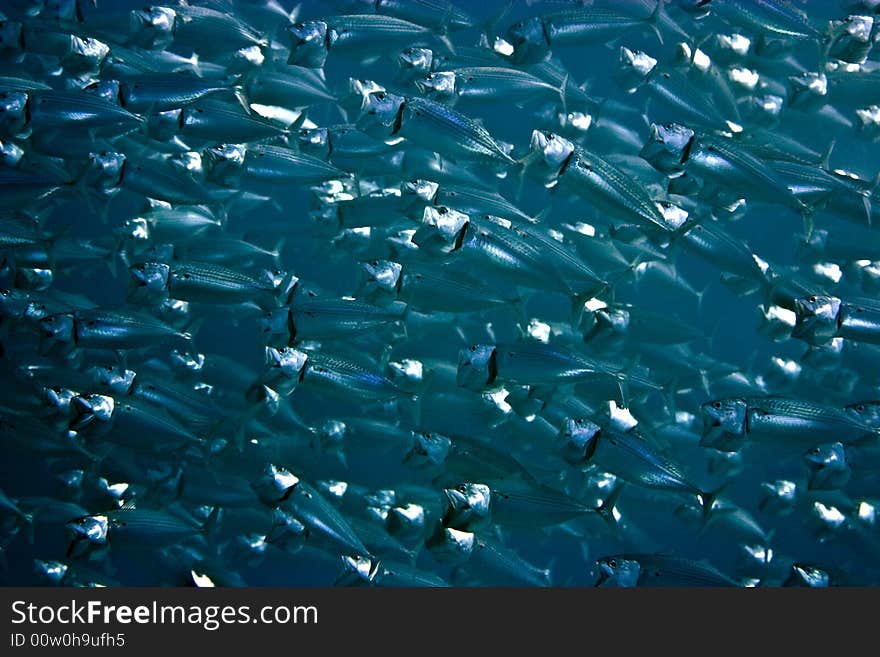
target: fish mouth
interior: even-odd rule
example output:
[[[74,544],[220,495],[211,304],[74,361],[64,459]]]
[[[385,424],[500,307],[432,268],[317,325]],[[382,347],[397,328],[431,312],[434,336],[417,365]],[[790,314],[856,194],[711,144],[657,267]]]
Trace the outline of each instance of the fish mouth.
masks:
[[[598,574],[596,582],[594,583],[594,587],[601,587],[615,574],[609,565],[603,562],[597,562],[598,570]]]

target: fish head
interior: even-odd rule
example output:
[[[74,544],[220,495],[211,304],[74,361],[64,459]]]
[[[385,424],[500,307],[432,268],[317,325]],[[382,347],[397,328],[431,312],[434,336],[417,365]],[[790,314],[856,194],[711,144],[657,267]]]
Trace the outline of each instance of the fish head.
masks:
[[[803,340],[811,344],[818,345],[825,344],[835,337],[840,325],[841,299],[825,295],[812,295],[795,300],[796,323],[791,333],[792,337]]]
[[[396,295],[399,290],[401,282],[402,266],[398,263],[386,260],[374,260],[361,263],[361,270],[365,278],[364,286],[368,294],[379,292],[388,293]]]
[[[434,59],[434,55],[433,51],[427,48],[417,47],[411,47],[404,50],[398,55],[397,62],[400,70],[409,74],[427,74],[431,72]]]
[[[880,401],[875,400],[871,401],[863,401],[850,404],[846,406],[846,411],[851,415],[871,429],[876,431],[880,429]]]
[[[419,207],[426,204],[430,205],[435,203],[440,186],[437,182],[421,179],[403,181],[400,186],[401,198],[401,203],[408,209],[412,207]]]
[[[789,86],[788,102],[789,106],[803,109],[817,106],[824,103],[828,90],[828,81],[824,73],[819,73],[808,71],[788,78]]]
[[[52,269],[35,267],[18,267],[15,272],[15,285],[22,288],[40,291],[44,291],[50,287],[54,279],[54,273]]]
[[[463,530],[468,530],[484,524],[489,520],[491,505],[491,490],[488,485],[476,483],[465,483],[453,488],[445,489],[446,505],[442,520],[443,526]]]
[[[466,214],[444,206],[426,206],[423,211],[422,226],[412,237],[412,241],[421,249],[435,253],[444,254],[454,252],[462,246],[471,218]]]
[[[823,468],[838,468],[846,466],[846,453],[844,445],[840,441],[831,443],[823,443],[812,447],[803,453],[803,458],[808,467],[812,470]]]
[[[840,442],[825,443],[812,447],[803,454],[803,459],[810,473],[808,484],[808,490],[836,490],[846,485],[850,480],[851,472],[847,463],[845,446]]]
[[[86,541],[93,545],[103,545],[107,543],[108,538],[109,520],[106,515],[87,515],[68,521],[65,526],[74,541]]]
[[[601,332],[621,335],[625,335],[629,330],[631,319],[630,311],[626,308],[621,306],[615,307],[606,306],[595,311],[596,329]]]
[[[147,132],[151,138],[161,141],[167,141],[173,139],[183,127],[184,113],[181,108],[176,108],[158,112],[151,113],[147,118]]]
[[[517,21],[507,29],[505,36],[506,41],[514,48],[510,58],[514,63],[522,65],[537,63],[546,58],[550,52],[550,43],[542,17],[536,16]]]
[[[56,586],[60,586],[69,571],[69,566],[59,561],[34,559],[34,571],[37,576],[51,585]]]
[[[332,35],[327,23],[319,20],[296,23],[288,27],[287,30],[291,45],[290,52],[287,63],[308,68],[322,68],[329,53]]]
[[[439,100],[447,99],[455,96],[457,85],[457,77],[455,73],[450,71],[428,73],[424,78],[416,80],[415,84],[419,91],[422,95],[432,99]]]
[[[173,42],[174,32],[177,15],[175,11],[168,7],[155,6],[131,11],[129,17],[129,28],[132,44],[148,50],[162,50]]]
[[[363,132],[378,139],[388,138],[396,134],[400,128],[405,99],[400,96],[384,91],[370,92],[365,98],[361,112],[356,124],[357,128]]]
[[[566,418],[563,422],[558,435],[559,440],[566,459],[573,465],[582,464],[589,461],[594,454],[601,429],[599,425],[585,418]]]
[[[334,419],[328,419],[318,427],[316,434],[322,446],[330,449],[342,447],[348,431],[347,425],[343,421]]]
[[[649,138],[638,155],[644,159],[660,172],[668,174],[678,173],[682,172],[682,165],[688,158],[689,152],[695,136],[694,131],[685,126],[673,123],[663,124],[657,124],[651,123]]]
[[[72,399],[78,394],[72,390],[63,388],[43,387],[40,392],[40,395],[42,403],[50,414],[69,414],[69,410]]]
[[[22,36],[22,23],[15,21],[3,20],[0,24],[0,52],[17,53],[22,53],[24,46]]]
[[[571,159],[575,159],[574,153],[575,147],[572,142],[559,135],[548,131],[533,130],[530,141],[529,152],[526,158],[530,171],[536,163],[540,168],[541,177],[549,178],[548,187],[555,183],[555,178],[563,173]]]
[[[830,42],[828,48],[830,57],[852,64],[863,64],[867,58],[876,39],[876,18],[868,15],[850,15],[846,19],[838,21],[831,21],[828,26],[827,35]]]
[[[605,586],[634,587],[638,585],[638,581],[641,573],[641,566],[638,561],[618,556],[609,556],[597,560],[598,576],[599,577],[596,586]]]
[[[443,526],[439,522],[436,531],[426,540],[426,545],[433,557],[442,563],[451,564],[460,563],[468,560],[475,546],[475,537],[474,533]]]
[[[308,358],[308,353],[292,348],[279,348],[267,347],[265,352],[266,362],[270,380],[277,380],[301,382],[304,376]]]
[[[163,296],[167,293],[171,270],[170,264],[157,262],[144,262],[133,265],[129,268],[131,283],[128,297],[129,301],[138,301],[152,299]]]
[[[118,394],[127,394],[131,389],[134,383],[137,373],[133,371],[116,364],[107,364],[105,365],[96,365],[87,369],[85,373],[91,383],[99,388],[108,390]]]
[[[762,482],[760,486],[762,498],[759,504],[759,509],[764,512],[771,513],[778,515],[784,515],[791,512],[794,508],[797,497],[797,483],[787,480],[776,480],[769,482]]]
[[[16,168],[24,156],[25,152],[21,147],[14,143],[6,142],[1,144],[0,145],[0,165],[9,168]]]
[[[304,153],[323,159],[329,158],[332,148],[329,129],[325,127],[316,127],[314,128],[301,128],[297,134],[297,142],[299,150]]]
[[[296,553],[304,546],[309,535],[309,530],[299,519],[292,514],[280,508],[274,508],[272,515],[272,525],[270,531],[265,537],[265,541],[288,553]]]
[[[75,341],[75,320],[73,315],[69,313],[58,313],[43,317],[39,322],[41,336],[44,340],[55,343],[71,343]]]
[[[429,432],[416,432],[414,436],[414,445],[404,458],[404,462],[411,467],[431,467],[442,465],[448,456],[453,442],[447,437],[440,434]]]
[[[0,94],[0,134],[14,136],[24,129],[28,120],[28,95],[23,92],[12,91]]]
[[[385,527],[389,534],[403,540],[421,541],[424,537],[427,518],[426,509],[419,504],[409,503],[403,506],[395,506],[390,509],[386,518]]]
[[[791,567],[791,572],[788,578],[783,584],[783,586],[799,586],[823,588],[830,586],[830,577],[827,572],[815,566],[806,564],[794,563]]]
[[[684,12],[695,15],[698,18],[707,15],[711,9],[711,0],[676,0],[675,5]]]
[[[424,364],[420,361],[416,359],[403,359],[399,361],[390,361],[388,364],[388,376],[397,387],[409,391],[416,392],[423,384],[426,380]]]
[[[633,91],[645,82],[657,66],[658,61],[643,51],[634,51],[622,46],[619,51],[618,67],[613,74],[619,85],[629,92]]]
[[[285,346],[296,337],[296,331],[292,310],[288,307],[282,307],[273,309],[264,313],[260,320],[261,333],[269,344],[279,343]]]
[[[87,394],[85,395],[78,395],[71,400],[71,408],[73,412],[73,416],[69,424],[69,428],[74,431],[79,431],[95,422],[108,423],[112,420],[116,406],[114,398],[106,395],[96,394]]]
[[[706,402],[700,406],[703,420],[703,435],[700,442],[702,446],[729,452],[737,452],[745,438],[747,429],[748,407],[747,401],[742,398],[729,398]]]
[[[0,317],[7,318],[23,318],[32,302],[27,292],[19,289],[10,289],[4,288],[0,290]]]
[[[125,154],[111,151],[102,151],[95,153],[90,153],[88,163],[85,170],[81,176],[81,181],[93,188],[100,190],[110,190],[118,188],[123,179],[126,162]]]
[[[476,391],[481,391],[494,382],[497,376],[497,362],[496,349],[495,345],[475,344],[460,350],[459,355],[457,373],[457,385]]]
[[[108,45],[94,38],[73,35],[70,42],[70,49],[60,61],[67,71],[71,72],[88,71],[97,71],[111,50]]]
[[[379,561],[374,562],[369,558],[360,556],[355,557],[344,555],[341,558],[341,565],[340,572],[335,581],[333,586],[350,586],[367,585],[371,584],[379,571]]]
[[[98,80],[88,85],[84,90],[88,93],[115,105],[124,106],[124,99],[123,90],[125,86],[118,80]]]
[[[299,478],[284,467],[268,464],[264,470],[263,474],[255,481],[251,485],[261,501],[268,506],[274,507],[287,499],[300,482]]]
[[[224,185],[236,184],[244,168],[245,160],[247,153],[247,147],[242,144],[223,144],[203,150],[202,161],[208,179],[213,182]]]

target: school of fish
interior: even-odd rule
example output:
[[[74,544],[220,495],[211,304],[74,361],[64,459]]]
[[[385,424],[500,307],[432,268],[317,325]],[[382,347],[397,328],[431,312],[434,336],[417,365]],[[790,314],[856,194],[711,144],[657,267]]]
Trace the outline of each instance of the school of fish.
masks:
[[[880,3],[875,0],[633,0],[621,1],[277,0],[6,0],[0,6],[0,434],[0,583],[59,586],[862,586],[880,582],[880,145]]]

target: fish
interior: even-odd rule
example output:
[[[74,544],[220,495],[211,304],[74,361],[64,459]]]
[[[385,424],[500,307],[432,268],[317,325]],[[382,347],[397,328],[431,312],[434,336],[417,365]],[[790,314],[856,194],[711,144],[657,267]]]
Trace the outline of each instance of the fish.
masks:
[[[704,422],[704,433],[700,444],[730,451],[737,451],[749,439],[776,441],[818,441],[824,436],[833,436],[846,441],[856,440],[871,434],[874,430],[841,408],[816,403],[801,399],[792,399],[780,396],[733,398],[706,402],[701,406]]]
[[[500,146],[486,129],[467,116],[440,103],[424,98],[399,96],[382,91],[369,93],[357,124],[358,129],[378,138],[400,137],[454,159],[484,160],[509,165],[515,164],[515,160]]]
[[[740,586],[736,581],[710,564],[672,555],[652,554],[626,554],[604,557],[597,562],[599,570],[599,586],[684,586],[717,587]]]
[[[40,326],[45,338],[51,342],[72,343],[75,347],[89,349],[130,349],[143,347],[145,342],[187,344],[193,339],[189,333],[181,332],[149,315],[141,313],[126,313],[114,310],[97,308],[92,310],[81,310],[70,313],[62,313],[50,315],[40,320]]]
[[[659,41],[663,41],[656,24],[662,13],[662,2],[658,2],[650,15],[645,17],[632,16],[626,8],[586,7],[560,11],[527,18],[515,23],[508,28],[505,35],[507,40],[513,48],[511,59],[518,64],[532,63],[543,59],[554,46],[574,46],[612,39],[620,36],[632,29],[645,25],[654,31]]]
[[[432,35],[432,29],[391,15],[373,14],[351,14],[330,17],[324,20],[309,21],[295,24],[288,28],[291,47],[287,63],[308,68],[322,68],[331,52],[371,49],[380,49],[396,42],[406,44],[414,40],[427,39]]]
[[[65,525],[72,536],[71,551],[78,542],[84,541],[92,545],[119,545],[129,549],[173,544],[183,539],[210,534],[213,530],[219,515],[219,507],[215,507],[203,524],[160,510],[135,508],[134,504],[98,514],[89,515],[69,520]]]

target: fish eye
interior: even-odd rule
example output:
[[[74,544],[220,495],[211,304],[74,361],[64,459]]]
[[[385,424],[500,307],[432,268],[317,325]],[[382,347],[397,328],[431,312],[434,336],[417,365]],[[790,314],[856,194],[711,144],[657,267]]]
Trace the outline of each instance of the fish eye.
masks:
[[[857,307],[856,310],[857,313],[861,313],[865,311],[864,310],[862,307]]]
[[[615,559],[611,559],[608,563],[608,565],[612,568],[617,568],[617,560]]]
[[[723,404],[719,401],[716,401],[712,403],[712,407],[716,409],[721,409],[722,405]]]
[[[855,406],[855,410],[858,412],[862,412],[866,409],[865,408],[864,404],[858,404]]]
[[[808,301],[815,303],[817,299],[816,296],[810,296],[808,299]]]
[[[385,92],[377,92],[375,95],[377,99],[382,100],[383,100],[387,97],[386,96]]]

